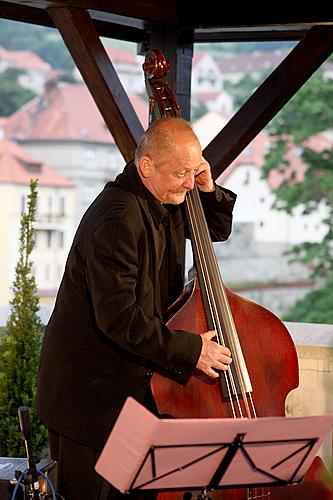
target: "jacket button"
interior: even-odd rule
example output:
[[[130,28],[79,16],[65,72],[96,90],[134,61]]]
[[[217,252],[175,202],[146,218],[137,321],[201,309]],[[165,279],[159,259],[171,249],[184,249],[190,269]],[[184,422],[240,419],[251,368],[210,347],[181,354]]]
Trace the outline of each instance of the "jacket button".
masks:
[[[221,190],[217,185],[216,188],[216,197],[217,201],[219,201],[220,202],[223,198],[223,194]]]

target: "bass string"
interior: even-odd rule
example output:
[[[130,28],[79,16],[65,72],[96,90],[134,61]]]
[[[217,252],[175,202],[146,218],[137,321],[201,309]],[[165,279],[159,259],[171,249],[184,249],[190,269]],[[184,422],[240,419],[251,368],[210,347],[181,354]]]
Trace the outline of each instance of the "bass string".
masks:
[[[205,291],[212,322],[217,333],[217,340],[222,345],[226,345],[223,334],[223,329],[222,324],[224,324],[226,332],[229,324],[229,332],[226,337],[231,340],[230,344],[240,346],[236,328],[235,326],[217,262],[216,255],[214,251],[197,188],[186,196],[186,205],[191,231],[192,242],[195,247],[195,253],[200,270],[200,274]],[[230,368],[226,371],[222,371],[226,385],[229,402],[232,412],[234,418],[244,418],[242,407],[238,395],[232,370]],[[237,356],[233,360],[236,366],[236,371],[243,401],[246,409],[246,414],[248,418],[257,418],[256,412],[251,391],[246,391],[244,380],[244,368],[242,369]],[[268,489],[263,487],[258,488],[246,488],[247,500],[256,500],[268,498],[272,492]],[[219,289],[222,293],[216,294]],[[220,321],[222,316],[225,321]],[[245,375],[249,378],[248,371]]]
[[[239,340],[235,339],[236,331],[227,299],[223,286],[222,280],[216,278],[220,275],[218,268],[216,257],[210,237],[209,232],[203,211],[199,194],[195,188],[186,198],[188,215],[192,234],[191,235],[197,260],[197,263],[205,290],[209,309],[214,327],[217,333],[217,339],[220,344],[225,346],[226,342],[224,338],[223,331],[227,331],[226,335],[229,341],[229,348],[236,353],[240,348]],[[233,370],[228,370],[223,372],[226,383],[229,400],[234,418],[244,418],[243,412],[236,387]],[[233,352],[233,362],[238,380],[247,415],[250,419],[251,413],[255,413],[252,398],[249,405],[248,396],[244,382],[245,374],[237,356]],[[239,343],[238,350],[232,348]],[[237,412],[235,408],[233,399],[236,402]],[[217,294],[218,289],[224,293]],[[248,372],[245,376],[249,379]],[[253,407],[251,412],[250,406]]]

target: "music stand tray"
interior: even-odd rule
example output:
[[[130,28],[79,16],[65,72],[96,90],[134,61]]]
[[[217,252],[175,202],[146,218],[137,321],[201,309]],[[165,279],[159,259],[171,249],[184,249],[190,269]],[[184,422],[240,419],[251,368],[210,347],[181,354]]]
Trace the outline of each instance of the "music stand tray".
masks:
[[[299,482],[310,466],[323,440],[333,425],[333,415],[301,417],[268,417],[253,419],[213,418],[160,419],[154,415],[132,398],[127,398],[113,429],[96,464],[95,469],[101,476],[123,493],[134,489],[163,490],[216,489],[234,487],[286,485]]]

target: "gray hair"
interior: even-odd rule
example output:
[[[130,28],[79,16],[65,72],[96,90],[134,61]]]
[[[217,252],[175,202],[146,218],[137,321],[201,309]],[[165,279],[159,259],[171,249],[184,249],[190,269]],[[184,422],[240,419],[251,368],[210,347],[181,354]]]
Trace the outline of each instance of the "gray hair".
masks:
[[[157,158],[157,162],[162,157],[174,155],[177,149],[177,147],[182,145],[178,142],[177,144],[177,135],[180,133],[187,133],[190,140],[198,140],[194,132],[190,123],[182,118],[172,118],[159,119],[152,123],[141,138],[135,152],[135,163],[137,167],[140,161],[143,156],[148,156],[151,158]]]

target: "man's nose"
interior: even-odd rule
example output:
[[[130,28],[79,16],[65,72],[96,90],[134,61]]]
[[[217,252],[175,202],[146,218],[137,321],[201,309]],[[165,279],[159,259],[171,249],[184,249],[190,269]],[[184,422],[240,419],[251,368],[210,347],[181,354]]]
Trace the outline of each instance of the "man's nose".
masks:
[[[184,178],[183,186],[187,188],[185,189],[192,190],[194,187],[195,181],[195,177],[194,173],[188,172],[186,175],[185,180]]]

